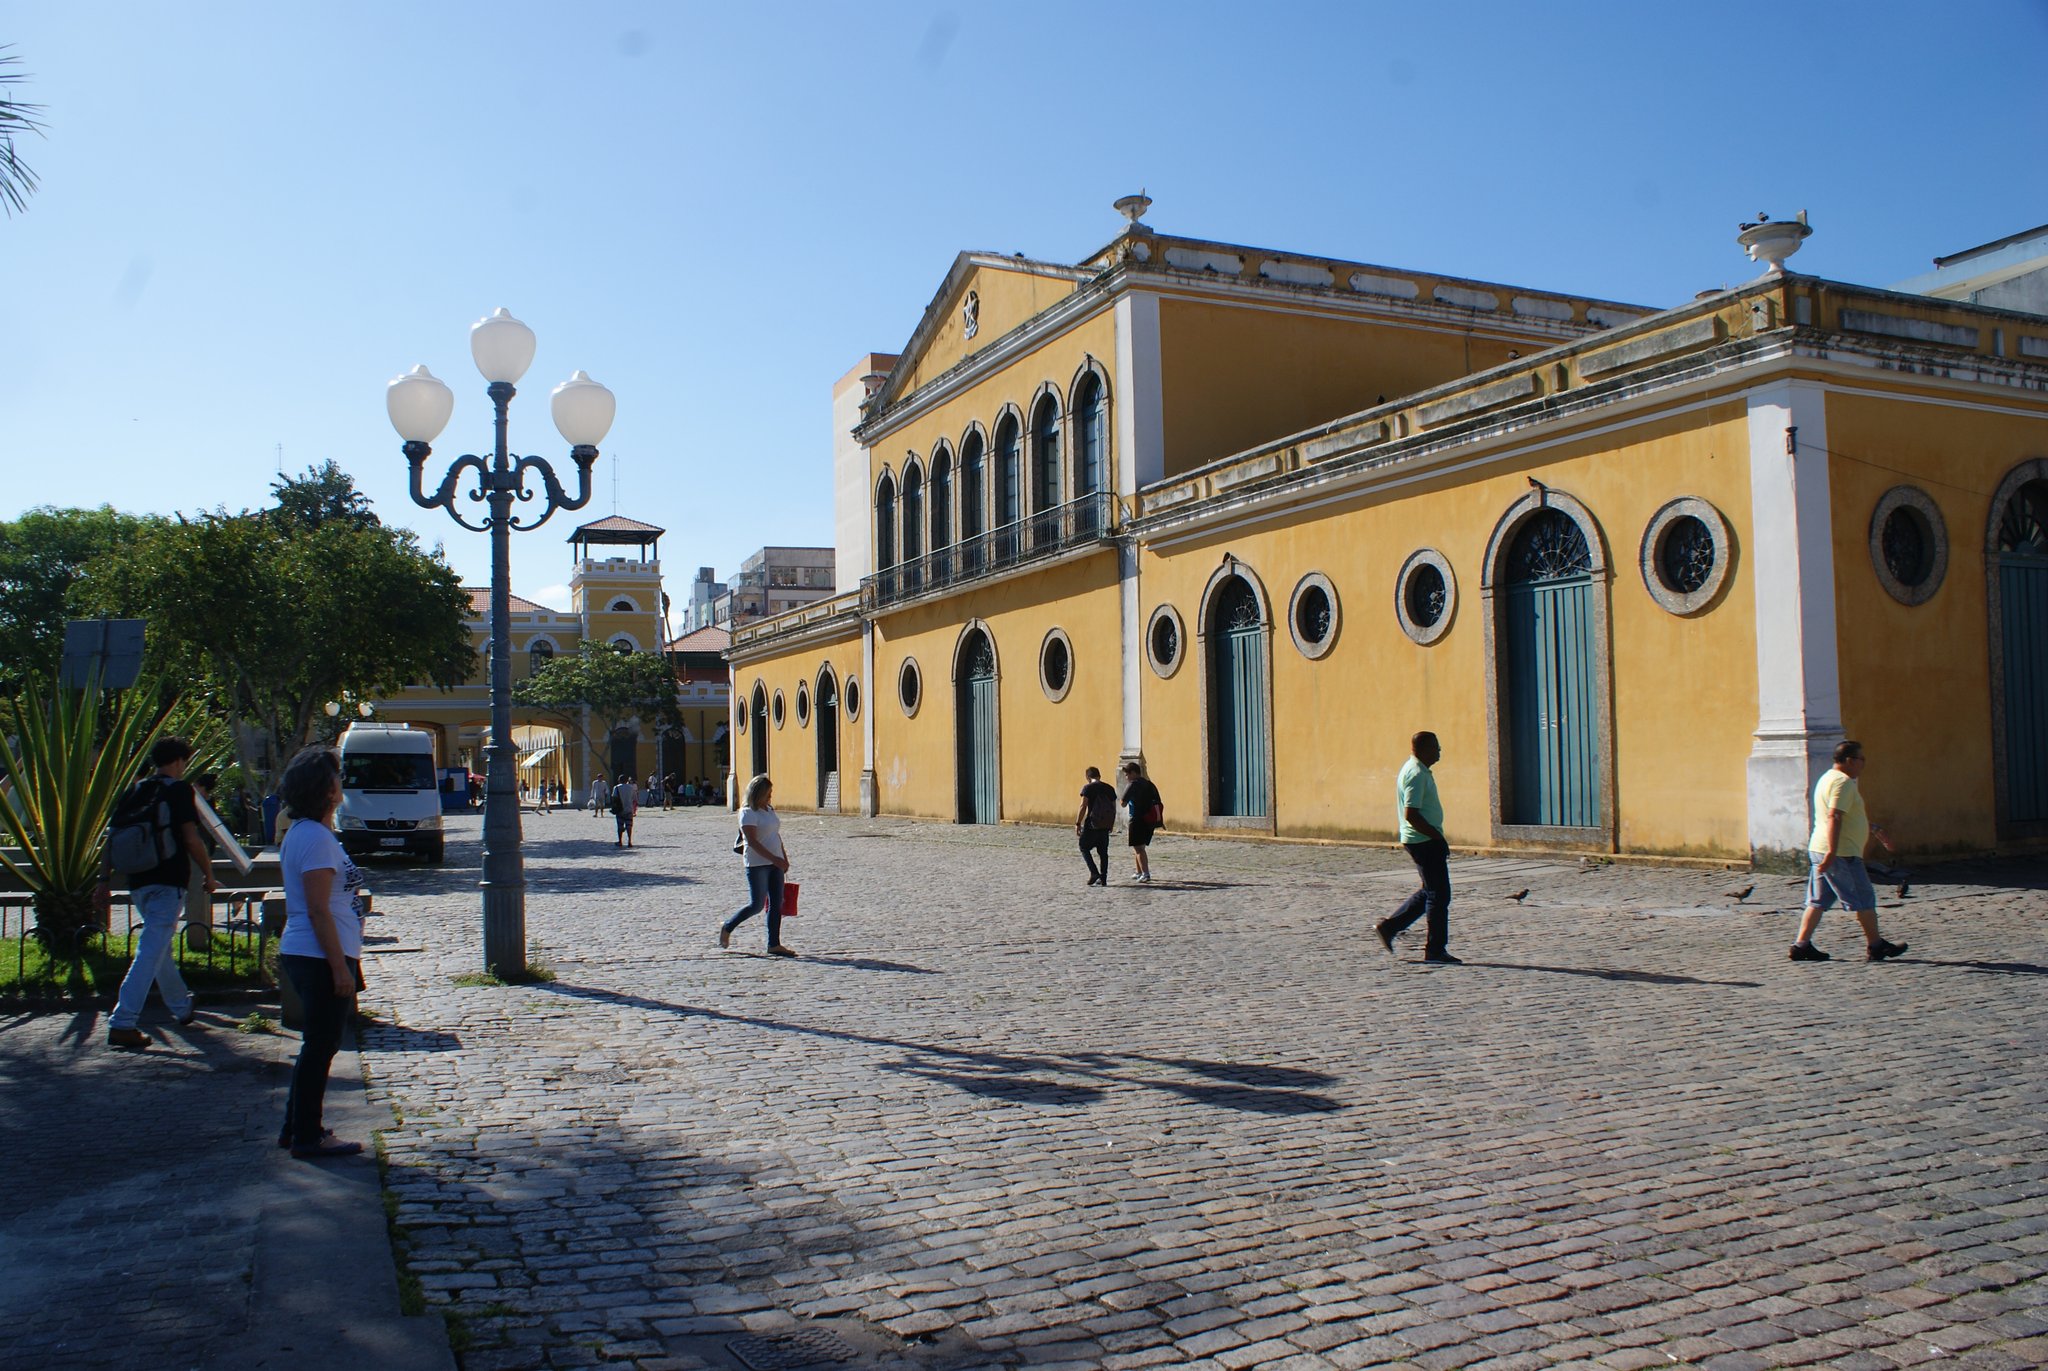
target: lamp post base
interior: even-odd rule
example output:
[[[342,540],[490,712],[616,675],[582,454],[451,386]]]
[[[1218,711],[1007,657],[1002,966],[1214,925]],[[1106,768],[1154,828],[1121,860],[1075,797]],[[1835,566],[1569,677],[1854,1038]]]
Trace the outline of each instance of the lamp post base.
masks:
[[[510,887],[496,886],[487,882],[482,885],[484,956],[487,971],[504,979],[516,979],[525,973],[527,966],[524,925],[524,885]]]

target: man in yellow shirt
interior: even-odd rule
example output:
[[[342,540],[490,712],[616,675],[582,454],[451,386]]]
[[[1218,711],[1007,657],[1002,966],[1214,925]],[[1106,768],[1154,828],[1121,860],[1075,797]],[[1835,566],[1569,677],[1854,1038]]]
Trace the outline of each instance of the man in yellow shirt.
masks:
[[[1418,869],[1420,886],[1393,914],[1375,925],[1375,933],[1390,956],[1394,950],[1394,938],[1419,919],[1425,919],[1425,962],[1458,966],[1463,963],[1448,951],[1448,911],[1451,895],[1447,864],[1449,849],[1442,831],[1443,811],[1431,768],[1442,756],[1436,734],[1426,731],[1412,735],[1410,756],[1397,777],[1397,814],[1400,841]]]
[[[1879,934],[1875,894],[1862,858],[1870,837],[1875,834],[1888,852],[1896,850],[1883,829],[1870,824],[1858,783],[1866,763],[1861,743],[1846,740],[1833,751],[1833,766],[1816,784],[1813,803],[1815,826],[1809,845],[1811,864],[1804,915],[1789,959],[1796,961],[1828,961],[1830,955],[1814,947],[1811,940],[1825,910],[1839,901],[1855,915],[1866,937],[1868,961],[1876,962],[1899,956],[1907,950],[1907,944],[1886,942]]]

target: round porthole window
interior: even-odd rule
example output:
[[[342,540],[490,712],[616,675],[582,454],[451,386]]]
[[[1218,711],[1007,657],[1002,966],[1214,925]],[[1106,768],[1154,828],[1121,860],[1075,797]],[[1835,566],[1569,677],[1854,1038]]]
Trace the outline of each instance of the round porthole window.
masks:
[[[738,732],[743,734],[747,731],[750,711],[743,706],[735,712],[735,720]]]
[[[1303,578],[1294,590],[1289,616],[1290,632],[1297,649],[1312,660],[1326,656],[1334,646],[1339,628],[1339,603],[1334,587],[1325,575],[1315,571]]]
[[[1455,580],[1448,562],[1436,549],[1424,548],[1410,555],[1397,575],[1395,604],[1398,622],[1405,635],[1418,644],[1428,645],[1438,641],[1448,630],[1455,610]]]
[[[1153,613],[1148,624],[1146,639],[1146,657],[1151,669],[1162,679],[1172,677],[1181,663],[1185,648],[1185,629],[1177,612],[1171,605],[1160,605]]]
[[[1041,687],[1048,699],[1056,703],[1065,699],[1072,685],[1073,659],[1071,643],[1063,629],[1052,628],[1042,642],[1039,660]]]
[[[785,703],[783,691],[779,688],[774,692],[772,704],[772,717],[774,725],[778,729],[783,728],[785,721]]]
[[[795,700],[797,720],[800,726],[808,726],[810,719],[810,698],[807,684],[801,682],[797,688]]]
[[[1728,526],[1710,503],[1694,497],[1682,497],[1659,508],[1644,532],[1639,554],[1644,586],[1659,605],[1676,615],[1690,615],[1703,609],[1716,597],[1729,571],[1731,544]]]
[[[915,717],[921,701],[921,672],[914,658],[905,658],[899,673],[899,701],[906,716]]]
[[[1902,603],[1913,606],[1925,603],[1939,588],[1945,576],[1949,550],[1945,526],[1939,507],[1925,492],[1910,486],[1897,486],[1882,496],[1872,516],[1870,546],[1874,570],[1887,592]]]
[[[861,694],[858,678],[849,676],[846,681],[843,694],[846,713],[850,720],[857,720],[860,714]]]

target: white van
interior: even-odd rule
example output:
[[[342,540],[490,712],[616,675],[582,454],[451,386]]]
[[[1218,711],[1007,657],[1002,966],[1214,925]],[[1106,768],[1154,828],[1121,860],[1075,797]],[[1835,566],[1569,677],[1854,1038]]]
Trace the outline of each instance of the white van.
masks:
[[[340,839],[348,854],[408,854],[440,864],[445,851],[433,734],[401,724],[357,723],[347,728],[340,741],[343,775],[343,796],[336,820]]]

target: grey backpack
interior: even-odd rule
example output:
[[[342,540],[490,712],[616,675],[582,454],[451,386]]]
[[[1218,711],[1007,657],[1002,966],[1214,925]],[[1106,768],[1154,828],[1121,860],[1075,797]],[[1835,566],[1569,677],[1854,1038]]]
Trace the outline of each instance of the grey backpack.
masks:
[[[170,808],[159,780],[151,778],[136,783],[115,808],[108,837],[108,851],[112,867],[122,874],[130,876],[151,870],[174,856],[178,850],[170,819]]]

